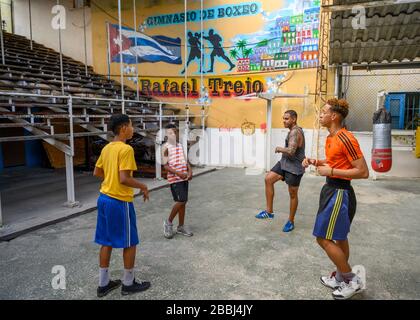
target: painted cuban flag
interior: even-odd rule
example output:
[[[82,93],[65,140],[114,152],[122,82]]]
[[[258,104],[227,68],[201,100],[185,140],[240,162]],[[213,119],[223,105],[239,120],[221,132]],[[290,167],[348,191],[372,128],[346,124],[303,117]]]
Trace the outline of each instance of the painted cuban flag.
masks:
[[[181,39],[177,38],[175,39],[160,35],[151,37],[129,28],[123,27],[121,33],[122,43],[120,43],[119,34],[119,26],[114,24],[109,24],[109,46],[111,62],[120,62],[120,52],[122,49],[122,59],[125,64],[136,64],[136,57],[138,63],[149,62],[153,63],[158,62],[164,62],[172,64],[182,64],[181,53]]]

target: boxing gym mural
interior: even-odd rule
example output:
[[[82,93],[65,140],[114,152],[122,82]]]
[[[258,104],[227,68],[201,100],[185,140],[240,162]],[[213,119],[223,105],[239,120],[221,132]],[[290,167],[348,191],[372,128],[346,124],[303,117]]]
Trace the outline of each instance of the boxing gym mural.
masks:
[[[194,96],[194,85],[202,74],[206,78],[204,84],[213,97],[236,96],[243,95],[263,90],[267,80],[259,73],[274,71],[316,68],[318,63],[319,24],[320,0],[300,1],[285,0],[275,4],[264,1],[203,7],[203,29],[201,25],[201,10],[196,8],[183,12],[144,16],[142,23],[134,29],[123,25],[120,33],[118,25],[107,23],[108,38],[108,63],[112,65],[119,63],[121,58],[124,64],[124,72],[132,82],[142,86],[142,92],[157,95],[184,96],[182,79],[186,73],[189,78],[188,82],[191,89],[187,96]],[[224,87],[218,95],[209,87],[219,80]],[[230,79],[237,74],[249,74],[249,79]],[[246,84],[258,78],[259,83],[254,87]],[[188,19],[187,30],[184,29],[184,19]],[[136,75],[136,68],[140,69],[140,79]],[[169,79],[176,76],[178,79]]]

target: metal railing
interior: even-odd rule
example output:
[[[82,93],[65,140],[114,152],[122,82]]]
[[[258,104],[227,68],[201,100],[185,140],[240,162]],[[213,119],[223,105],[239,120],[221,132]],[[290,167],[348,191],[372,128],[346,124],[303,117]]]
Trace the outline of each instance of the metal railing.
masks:
[[[200,107],[200,105],[159,101],[132,100],[60,95],[44,95],[14,92],[0,92],[0,96],[10,96],[12,111],[4,107],[0,107],[1,112],[0,119],[7,119],[15,123],[0,123],[0,128],[22,127],[33,134],[29,136],[0,137],[0,142],[43,140],[52,145],[65,154],[67,194],[67,201],[65,205],[69,207],[74,207],[79,205],[75,198],[74,172],[73,161],[75,154],[74,139],[78,137],[99,136],[108,141],[111,137],[105,120],[111,117],[112,113],[116,110],[126,113],[132,111],[144,111],[144,105],[157,105],[156,114],[127,114],[130,118],[143,120],[154,118],[159,123],[158,132],[155,142],[156,164],[156,179],[161,180],[161,146],[163,142],[163,119],[169,119],[179,121],[185,121],[185,133],[187,142],[190,126],[190,107]],[[54,103],[45,108],[57,113],[47,114],[34,114],[31,109],[40,101],[27,101],[34,106],[26,106],[27,114],[14,114],[13,97],[29,97],[54,100],[61,99],[67,102],[56,107]],[[105,102],[118,102],[121,106],[115,105],[100,109],[109,111],[107,114],[88,114],[87,109],[99,109],[94,105],[83,105],[76,108],[83,110],[83,114],[74,114],[74,100]],[[66,121],[58,123],[62,125],[68,123],[69,133],[55,133],[53,119],[66,119]],[[166,109],[179,110],[180,106],[185,107],[186,115],[163,115],[163,108],[164,104]],[[204,136],[205,120],[204,106],[201,106],[201,126]],[[88,132],[74,132],[74,125],[82,126]],[[36,119],[46,119],[48,123],[37,123]],[[149,129],[144,128],[136,128],[138,134]],[[1,201],[0,204],[0,226],[2,225],[1,210]],[[130,106],[123,109],[125,103],[130,103]],[[91,119],[99,119],[101,122],[92,122]],[[59,141],[68,139],[69,144]],[[40,129],[47,128],[49,133]],[[132,107],[137,103],[138,107]],[[166,105],[169,102],[171,106]]]

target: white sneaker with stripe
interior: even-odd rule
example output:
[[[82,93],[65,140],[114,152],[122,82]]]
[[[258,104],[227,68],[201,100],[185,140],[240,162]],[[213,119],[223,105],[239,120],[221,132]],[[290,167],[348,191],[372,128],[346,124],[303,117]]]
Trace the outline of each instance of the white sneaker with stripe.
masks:
[[[329,276],[322,276],[321,275],[320,280],[323,285],[332,289],[338,289],[340,286],[341,282],[336,279],[336,271],[335,271]]]
[[[363,284],[361,280],[358,276],[355,276],[351,281],[347,283],[344,280],[340,285],[340,287],[332,293],[333,298],[339,300],[345,300],[350,298],[356,294],[362,292],[363,290]]]

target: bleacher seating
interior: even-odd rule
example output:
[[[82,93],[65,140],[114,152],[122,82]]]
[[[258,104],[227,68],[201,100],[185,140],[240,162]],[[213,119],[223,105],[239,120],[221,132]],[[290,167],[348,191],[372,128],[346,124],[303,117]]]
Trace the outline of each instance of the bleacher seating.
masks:
[[[35,42],[31,51],[30,40],[22,36],[3,32],[5,56],[5,64],[0,63],[0,91],[60,96],[65,95],[73,95],[73,114],[85,116],[75,121],[75,132],[89,132],[88,124],[92,128],[103,130],[103,121],[98,116],[108,116],[112,113],[121,112],[121,101],[102,101],[99,99],[121,99],[121,84],[103,75],[98,74],[93,71],[92,67],[88,66],[86,75],[86,68],[84,64],[66,56],[62,55],[64,89],[62,85],[60,58],[60,53]],[[148,115],[152,117],[142,119],[138,118],[132,119],[137,135],[133,142],[142,145],[135,146],[135,150],[143,150],[146,145],[150,149],[154,148],[154,144],[149,143],[155,139],[159,124],[158,112],[159,106],[151,103],[152,97],[140,95],[142,103],[134,102],[137,98],[137,91],[124,85],[125,110],[128,115]],[[10,96],[0,95],[0,115],[25,115],[29,114],[38,115],[68,115],[67,99],[57,98]],[[49,132],[52,126],[57,128],[66,124],[67,119],[63,117],[54,119],[36,119],[34,126]],[[135,158],[153,167],[154,158],[149,155],[154,155],[154,151],[149,150],[147,159],[138,154]],[[177,115],[179,110],[163,107],[165,115]],[[98,137],[90,138],[90,143],[98,143]],[[176,119],[164,118],[163,124]],[[11,123],[1,119],[0,123]],[[85,98],[94,98],[89,101]],[[23,126],[21,123],[15,126]]]

